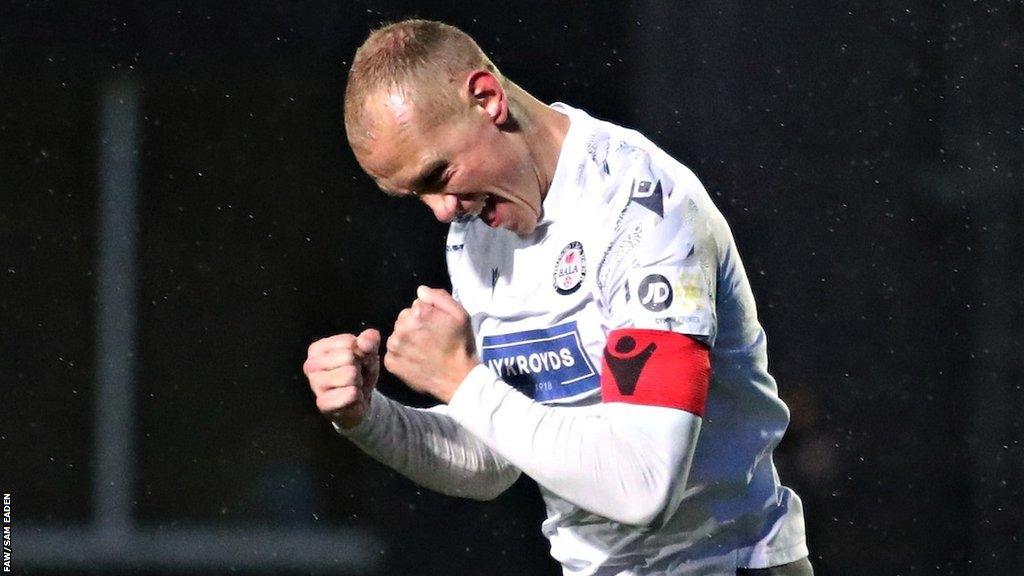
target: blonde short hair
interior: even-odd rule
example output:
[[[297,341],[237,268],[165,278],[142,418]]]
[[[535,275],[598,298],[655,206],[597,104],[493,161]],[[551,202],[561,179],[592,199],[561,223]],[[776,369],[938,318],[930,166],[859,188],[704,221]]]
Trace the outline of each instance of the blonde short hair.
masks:
[[[407,96],[427,121],[436,124],[449,117],[459,107],[457,95],[463,75],[478,69],[488,70],[501,80],[501,75],[495,66],[471,37],[456,27],[434,21],[411,19],[387,25],[373,31],[356,52],[348,77],[344,101],[345,128],[350,143],[354,147],[372,138],[372,120],[366,112],[364,106],[366,98],[377,91],[397,91]]]

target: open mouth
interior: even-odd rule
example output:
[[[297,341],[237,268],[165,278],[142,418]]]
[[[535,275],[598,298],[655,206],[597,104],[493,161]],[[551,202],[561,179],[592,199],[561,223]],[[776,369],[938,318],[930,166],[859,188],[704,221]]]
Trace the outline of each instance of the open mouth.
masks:
[[[496,201],[494,197],[490,195],[487,195],[484,200],[483,207],[479,215],[482,221],[490,227],[496,227],[500,225],[500,223],[497,212]]]

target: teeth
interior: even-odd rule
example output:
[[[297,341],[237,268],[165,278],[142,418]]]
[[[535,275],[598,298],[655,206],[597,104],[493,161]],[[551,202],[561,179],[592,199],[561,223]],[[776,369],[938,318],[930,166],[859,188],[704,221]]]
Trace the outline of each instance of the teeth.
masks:
[[[482,213],[486,206],[486,196],[484,196],[476,206],[473,210],[473,215],[478,216]]]

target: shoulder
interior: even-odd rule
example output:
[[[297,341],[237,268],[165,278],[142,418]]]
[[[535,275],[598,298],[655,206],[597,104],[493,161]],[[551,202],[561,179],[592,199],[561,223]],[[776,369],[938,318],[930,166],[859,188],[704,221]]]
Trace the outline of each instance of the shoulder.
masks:
[[[617,196],[630,199],[663,217],[666,210],[688,198],[693,199],[707,196],[705,189],[693,171],[635,130],[619,128],[608,160],[609,170],[617,184],[615,192]]]
[[[604,223],[607,231],[604,254],[598,265],[598,289],[607,290],[620,286],[629,270],[666,262],[686,260],[698,251],[716,254],[718,245],[713,231],[720,229],[721,214],[693,172],[635,131],[620,129],[612,143],[608,157],[610,187],[608,204],[616,209]]]

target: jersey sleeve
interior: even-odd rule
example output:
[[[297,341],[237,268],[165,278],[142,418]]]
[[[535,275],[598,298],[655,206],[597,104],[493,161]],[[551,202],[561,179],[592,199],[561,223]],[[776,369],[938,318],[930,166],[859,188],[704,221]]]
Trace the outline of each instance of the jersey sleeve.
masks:
[[[701,424],[701,418],[687,412],[658,406],[644,406],[626,403],[603,403],[588,407],[548,406],[530,399],[501,380],[487,367],[480,365],[473,369],[458,389],[448,405],[449,415],[471,434],[548,490],[587,511],[623,524],[645,527],[658,527],[673,515],[682,498]]]
[[[602,306],[609,331],[624,328],[654,329],[688,335],[712,347],[717,329],[715,303],[716,279],[720,251],[712,231],[710,201],[703,187],[694,175],[679,164],[662,169],[644,150],[627,148],[616,154],[619,176],[612,181],[612,199],[618,209],[598,272],[598,299]]]
[[[493,499],[513,484],[520,475],[520,471],[457,423],[448,414],[449,406],[441,405],[428,409],[418,409],[405,406],[374,390],[369,413],[359,425],[349,429],[333,424],[336,431],[350,440],[371,457],[425,487],[447,495],[480,500]]]

